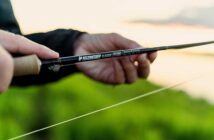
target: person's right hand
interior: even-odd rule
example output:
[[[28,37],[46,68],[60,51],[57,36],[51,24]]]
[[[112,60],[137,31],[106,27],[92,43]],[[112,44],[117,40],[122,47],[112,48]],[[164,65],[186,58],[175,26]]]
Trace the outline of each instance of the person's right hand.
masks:
[[[59,56],[59,54],[42,45],[36,43],[31,41],[26,38],[22,36],[11,33],[1,30],[0,31],[0,93],[1,93],[7,90],[11,82],[11,80],[13,76],[13,66],[14,68],[13,60],[10,54],[11,53],[17,53],[29,55],[31,54],[35,54],[39,57],[45,59],[58,58]]]

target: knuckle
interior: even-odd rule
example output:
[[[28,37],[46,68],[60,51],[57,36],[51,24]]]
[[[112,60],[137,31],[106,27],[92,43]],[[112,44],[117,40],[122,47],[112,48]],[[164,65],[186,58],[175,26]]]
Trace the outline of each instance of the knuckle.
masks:
[[[141,47],[137,42],[133,40],[127,39],[127,45],[131,47],[132,48],[137,48]]]
[[[22,35],[14,34],[15,37],[13,38],[15,38],[17,43],[18,43],[18,45],[22,44],[22,46],[24,42],[24,44],[29,40],[27,39],[23,36]]]
[[[13,34],[16,39],[19,40],[23,40],[25,38],[23,36],[15,34]]]
[[[39,52],[38,53],[46,51],[44,52],[48,51],[44,48],[46,47],[40,46],[36,46],[38,47],[34,47],[34,49],[32,51],[35,53]]]
[[[14,45],[13,50],[15,52],[20,52],[21,47],[20,49],[21,46],[21,43],[24,37],[20,36],[22,35],[13,34],[12,37]]]
[[[114,32],[109,34],[112,36],[116,36],[114,37],[119,36],[119,34]]]
[[[13,34],[12,32],[11,37],[12,38],[14,42],[19,43],[20,41],[21,39],[22,41],[22,36],[21,35]]]
[[[110,32],[109,37],[113,39],[116,39],[121,36],[117,33],[111,33]]]
[[[17,34],[10,32],[5,32],[7,36],[8,36],[12,38],[16,38]]]

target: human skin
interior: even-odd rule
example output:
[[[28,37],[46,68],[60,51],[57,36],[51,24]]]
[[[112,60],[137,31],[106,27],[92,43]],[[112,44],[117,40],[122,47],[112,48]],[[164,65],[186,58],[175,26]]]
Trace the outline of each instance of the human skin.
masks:
[[[11,80],[13,76],[13,70],[14,66],[12,57],[11,57],[10,53],[17,53],[29,55],[31,54],[35,54],[39,57],[45,59],[58,58],[59,56],[59,54],[42,45],[36,43],[29,40],[22,36],[11,33],[1,30],[0,31],[0,93],[1,93],[7,90],[11,82]]]
[[[136,55],[128,57],[124,57],[102,60],[95,61],[91,62],[76,64],[77,68],[85,74],[95,80],[108,84],[116,85],[126,83],[131,83],[135,82],[139,78],[147,78],[150,72],[150,64],[154,61],[157,56],[156,52],[148,54]],[[7,90],[11,82],[13,75],[13,66],[14,68],[13,60],[10,53],[18,53],[27,55],[32,54],[36,54],[40,58],[45,59],[49,59],[58,58],[59,54],[42,45],[36,43],[25,38],[25,37],[4,31],[0,29],[0,82],[0,93],[1,93]],[[143,47],[136,42],[126,38],[118,34],[114,33],[108,34],[83,34],[76,42],[74,46],[74,55],[78,55],[94,53],[108,51],[138,48]]]
[[[91,78],[98,81],[114,85],[126,83],[132,83],[136,81],[137,79],[142,78],[147,78],[150,72],[150,64],[154,61],[157,56],[157,52],[153,52],[155,53],[144,54],[127,57],[114,58],[112,59],[99,60],[91,62],[81,63],[77,64],[77,68]],[[130,49],[142,47],[141,45],[134,41],[126,38],[118,34],[114,33],[109,33],[111,34],[86,34],[82,35],[76,43],[75,46],[75,55],[79,55],[110,51],[128,49]]]

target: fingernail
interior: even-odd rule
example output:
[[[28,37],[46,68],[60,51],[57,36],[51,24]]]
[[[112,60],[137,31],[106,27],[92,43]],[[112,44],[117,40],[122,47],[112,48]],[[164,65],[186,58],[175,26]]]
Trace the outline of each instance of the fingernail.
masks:
[[[59,53],[49,48],[47,48],[52,56],[58,58],[59,57]]]
[[[51,57],[52,56],[56,58],[60,57],[59,56],[59,53],[52,50],[50,50]]]
[[[59,53],[53,51],[54,56],[57,58],[59,57]]]

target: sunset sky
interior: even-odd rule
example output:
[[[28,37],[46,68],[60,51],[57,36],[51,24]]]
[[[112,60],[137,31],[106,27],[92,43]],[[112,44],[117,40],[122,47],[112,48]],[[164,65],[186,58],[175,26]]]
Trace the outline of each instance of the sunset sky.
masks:
[[[69,28],[71,27],[81,29],[89,30],[96,27],[101,28],[105,28],[111,25],[105,25],[108,24],[115,24],[115,23],[144,18],[145,19],[166,19],[174,16],[178,14],[185,9],[189,9],[197,7],[208,7],[214,5],[214,0],[91,0],[87,1],[83,0],[36,0],[12,0],[14,10],[24,32],[30,32],[48,30],[54,28],[65,27]]]
[[[73,28],[86,31],[91,33],[104,32],[116,32],[134,40],[147,47],[150,46],[167,45],[197,42],[201,41],[214,40],[214,21],[213,15],[214,11],[214,0],[87,0],[22,0],[12,0],[12,2],[16,16],[20,24],[23,33],[42,32],[60,28]],[[173,81],[176,81],[190,77],[195,73],[202,73],[214,68],[213,58],[208,58],[200,55],[204,53],[214,54],[214,49],[213,45],[206,46],[182,50],[168,55],[161,53],[156,61],[152,66],[152,70],[150,80],[162,85],[167,85]],[[195,83],[191,85],[185,85],[181,89],[192,93],[194,97],[203,97],[214,102],[214,97],[212,93],[214,92],[213,82],[214,76],[210,75],[207,79],[199,80],[199,83]],[[182,51],[198,53],[200,57],[185,55],[181,55]],[[142,21],[139,23],[134,23],[130,21]],[[184,23],[194,23],[194,25],[188,25]],[[208,27],[209,23],[212,27]],[[145,24],[144,21],[148,21]]]

